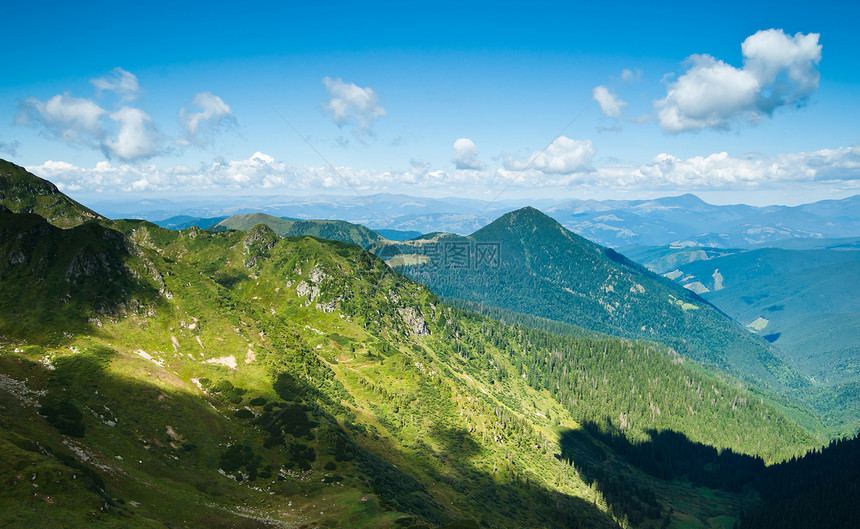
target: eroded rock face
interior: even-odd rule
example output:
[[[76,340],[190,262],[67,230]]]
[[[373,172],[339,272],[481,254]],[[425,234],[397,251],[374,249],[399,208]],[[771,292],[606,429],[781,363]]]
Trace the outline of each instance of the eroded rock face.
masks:
[[[419,311],[412,307],[406,307],[404,308],[398,308],[397,311],[409,329],[411,334],[421,336],[431,334],[424,318]]]
[[[244,262],[244,266],[249,269],[253,268],[267,257],[279,238],[267,225],[259,224],[250,230],[243,241],[244,252],[249,256]]]
[[[334,300],[327,303],[318,303],[315,305],[316,309],[326,313],[332,312],[338,309],[338,300]]]
[[[323,280],[329,277],[319,266],[316,266],[310,271],[309,276],[312,283],[319,284]]]
[[[296,292],[298,296],[308,298],[305,305],[309,306],[320,296],[321,292],[320,284],[326,279],[330,277],[319,265],[315,265],[308,275],[308,280],[303,280],[296,285]],[[327,303],[316,303],[316,308],[324,312],[330,312],[336,310],[341,297]],[[299,268],[296,272],[300,272]]]
[[[67,281],[72,282],[82,278],[103,277],[109,279],[117,277],[121,274],[124,268],[122,262],[115,259],[110,255],[104,252],[93,254],[80,250],[72,259],[65,272],[65,277]]]
[[[320,292],[319,287],[312,285],[305,281],[301,281],[296,287],[296,293],[301,297],[309,297],[308,305],[312,302],[318,297]]]

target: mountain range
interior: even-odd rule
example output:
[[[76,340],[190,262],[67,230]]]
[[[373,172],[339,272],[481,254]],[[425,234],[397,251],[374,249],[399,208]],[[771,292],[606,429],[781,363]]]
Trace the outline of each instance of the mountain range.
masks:
[[[93,202],[93,207],[109,217],[130,217],[150,220],[166,227],[184,222],[195,222],[210,225],[234,214],[263,213],[280,218],[341,220],[364,225],[374,230],[387,229],[425,233],[444,232],[465,235],[474,232],[503,214],[528,205],[538,208],[571,231],[602,245],[623,250],[632,246],[701,246],[725,248],[748,247],[763,243],[773,245],[787,239],[809,239],[855,237],[860,230],[860,195],[838,200],[829,200],[798,206],[711,205],[691,194],[644,200],[551,200],[527,201],[511,199],[494,202],[464,198],[434,199],[404,195],[378,194],[366,196],[278,197],[198,198],[183,200],[143,200],[132,202]],[[207,224],[213,217],[219,220]]]

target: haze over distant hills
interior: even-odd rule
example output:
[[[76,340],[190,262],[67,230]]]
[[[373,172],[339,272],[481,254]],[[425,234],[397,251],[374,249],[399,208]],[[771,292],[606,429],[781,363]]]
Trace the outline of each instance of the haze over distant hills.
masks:
[[[674,250],[654,248],[632,253],[652,260],[652,267],[697,293],[776,347],[781,357],[794,366],[815,385],[816,390],[831,392],[830,400],[842,404],[830,412],[831,422],[849,424],[855,421],[860,407],[855,397],[860,386],[860,284],[860,252],[854,239],[818,239],[822,249],[794,250],[775,248],[721,251],[712,249]],[[798,239],[788,246],[811,246],[814,241]]]
[[[479,229],[501,215],[527,205],[538,208],[572,231],[604,246],[615,247],[666,245],[684,246],[747,247],[763,243],[772,244],[785,239],[855,237],[860,231],[860,195],[838,200],[829,200],[793,207],[785,206],[711,205],[691,194],[645,200],[569,200],[565,201],[513,199],[493,203],[481,200],[462,198],[428,198],[389,194],[377,194],[368,196],[274,197],[247,197],[176,202],[165,200],[149,200],[122,202],[94,202],[94,208],[111,218],[142,218],[164,225],[178,225],[184,222],[208,224],[205,219],[216,218],[220,221],[234,214],[265,213],[276,217],[341,220],[364,225],[370,228],[415,231],[423,233],[444,232],[466,235]]]
[[[794,238],[848,237],[860,234],[860,194],[841,200],[831,200],[793,207],[783,206],[756,207],[744,205],[711,205],[690,194],[682,196],[630,201],[572,201],[549,208],[545,211],[569,229],[599,243],[610,246],[671,244],[679,246],[745,247],[756,244]]]
[[[216,217],[227,217],[238,214],[264,213],[272,216],[300,219],[344,220],[374,228],[418,231],[424,233],[443,227],[448,231],[461,232],[471,232],[488,223],[499,214],[517,207],[506,202],[495,204],[480,200],[453,198],[436,199],[392,194],[376,194],[367,196],[263,197],[199,198],[174,202],[169,200],[138,200],[121,202],[95,201],[93,206],[110,218],[138,218],[154,221],[162,221],[179,216],[201,219]]]

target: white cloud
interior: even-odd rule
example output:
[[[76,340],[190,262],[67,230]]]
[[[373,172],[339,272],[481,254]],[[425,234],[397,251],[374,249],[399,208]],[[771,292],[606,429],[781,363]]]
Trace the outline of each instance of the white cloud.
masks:
[[[623,110],[627,103],[614,94],[605,86],[598,86],[593,89],[593,99],[598,102],[602,115],[609,117],[618,118],[622,116]]]
[[[860,144],[855,146],[835,149],[825,149],[809,153],[788,153],[775,156],[759,156],[731,157],[725,152],[683,159],[664,153],[659,155],[649,164],[644,165],[631,172],[632,180],[642,184],[676,186],[690,188],[744,188],[800,182],[860,182]]]
[[[639,165],[609,165],[593,168],[589,166],[594,150],[589,142],[563,138],[541,155],[532,154],[533,167],[521,162],[510,163],[508,168],[448,172],[414,159],[405,170],[385,171],[349,167],[309,166],[296,168],[265,153],[257,152],[244,160],[218,160],[192,168],[181,165],[161,169],[153,164],[137,164],[102,162],[91,168],[77,167],[67,162],[51,161],[26,169],[53,182],[61,189],[82,192],[222,192],[265,190],[305,194],[318,193],[321,188],[337,193],[370,192],[402,192],[417,194],[438,192],[478,193],[510,187],[513,193],[550,193],[554,189],[569,191],[573,189],[648,191],[664,190],[674,192],[681,190],[734,191],[765,189],[785,189],[816,186],[820,189],[860,190],[860,145],[810,152],[788,153],[775,156],[750,155],[735,157],[722,153],[682,158],[662,152],[648,163]]]
[[[346,83],[339,78],[335,79],[326,77],[321,81],[325,84],[329,99],[324,105],[324,109],[339,127],[346,125],[354,125],[358,127],[356,135],[371,134],[372,125],[378,118],[387,116],[387,111],[379,104],[377,95],[373,89],[369,87],[362,88],[352,83]]]
[[[204,174],[210,185],[243,188],[264,188],[289,187],[295,180],[295,175],[291,166],[285,163],[276,161],[272,156],[256,151],[249,159],[225,162],[217,162],[210,165]]]
[[[505,164],[509,170],[516,170],[525,171],[531,169],[539,171],[545,174],[570,175],[576,173],[591,171],[591,162],[595,152],[594,146],[590,140],[574,140],[564,136],[560,136],[553,141],[544,151],[532,153],[526,162],[510,160]]]
[[[754,76],[707,55],[699,55],[688,58],[690,69],[674,83],[669,88],[666,98],[657,102],[659,124],[665,130],[672,133],[709,128],[728,128],[735,117],[744,112],[752,113],[751,118],[755,120],[760,119],[755,113],[756,103],[761,86]]]
[[[822,47],[818,42],[819,34],[787,36],[782,30],[769,29],[757,32],[742,43],[744,66],[739,69],[709,55],[693,55],[687,59],[687,70],[675,81],[668,84],[666,97],[655,102],[658,122],[665,131],[671,133],[702,130],[707,128],[728,129],[737,120],[745,119],[754,123],[772,114],[775,109],[784,106],[801,105],[818,86],[819,74],[816,68],[820,60]]]
[[[64,94],[55,96],[44,102],[32,97],[20,101],[15,121],[18,124],[34,126],[43,132],[70,144],[92,146],[97,144],[97,140],[101,135],[102,117],[108,112],[90,99],[77,98]]]
[[[462,172],[456,177],[440,170],[431,170],[429,164],[415,162],[409,169],[401,171],[381,171],[348,167],[316,167],[308,166],[298,169],[267,154],[256,152],[247,159],[235,160],[217,160],[194,169],[181,165],[162,169],[152,164],[137,164],[100,162],[93,168],[78,167],[64,161],[48,161],[41,165],[26,167],[29,171],[52,181],[62,190],[81,192],[176,192],[255,190],[275,189],[313,194],[320,189],[330,189],[348,193],[354,190],[375,191],[408,186],[412,188],[435,188],[457,184],[487,184],[486,176],[482,173]]]
[[[108,156],[115,156],[126,161],[149,157],[159,153],[159,140],[151,118],[143,110],[125,106],[110,114],[91,99],[77,98],[65,94],[55,96],[44,102],[34,98],[28,98],[20,103],[15,123],[33,126],[45,133],[72,145],[80,145],[101,150]],[[116,139],[110,138],[110,127],[106,127],[103,121],[105,114],[113,121],[116,127]]]
[[[137,77],[133,74],[119,67],[112,69],[111,75],[100,78],[89,80],[96,88],[99,96],[104,91],[111,91],[117,94],[124,101],[130,101],[136,98],[140,94],[141,90]]]
[[[623,69],[621,75],[621,79],[625,82],[631,82],[641,80],[642,76],[642,72],[638,69],[634,71],[630,69]]]
[[[135,98],[141,91],[137,78],[121,68],[115,68],[110,75],[90,81],[99,96],[104,91],[111,91],[118,95],[111,110],[106,110],[92,99],[72,97],[67,93],[55,96],[45,101],[32,97],[20,101],[14,123],[34,127],[44,134],[61,140],[68,144],[100,150],[109,158],[115,157],[125,161],[143,160],[164,152],[171,139],[159,134],[155,123],[147,112],[139,108],[120,104]],[[204,91],[194,96],[193,103],[197,108],[190,110],[182,108],[179,113],[180,123],[185,131],[184,138],[173,140],[176,144],[184,146],[193,144],[202,146],[210,140],[212,135],[237,124],[232,109],[220,97]],[[0,150],[13,153],[18,144],[0,144]]]
[[[232,109],[220,97],[208,92],[195,94],[193,102],[200,110],[195,112],[182,108],[179,114],[180,123],[186,132],[186,137],[178,142],[183,145],[194,144],[201,145],[205,137],[209,132],[235,125],[236,121]]]
[[[152,120],[148,114],[140,109],[129,107],[123,107],[119,110],[111,114],[110,118],[116,122],[118,130],[117,139],[106,138],[103,143],[107,155],[112,155],[126,161],[147,158],[153,156],[159,152],[159,139]]]
[[[478,159],[478,151],[473,141],[468,138],[459,138],[453,144],[453,150],[452,161],[457,169],[466,170],[482,170],[486,165]]]

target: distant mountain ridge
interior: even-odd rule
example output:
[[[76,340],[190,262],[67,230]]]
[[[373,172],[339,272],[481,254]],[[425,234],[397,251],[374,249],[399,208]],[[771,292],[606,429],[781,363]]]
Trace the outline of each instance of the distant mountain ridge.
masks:
[[[260,224],[266,225],[281,237],[291,237],[312,236],[326,239],[352,243],[365,248],[385,240],[380,234],[364,226],[339,220],[300,220],[275,217],[261,213],[234,215],[206,228],[212,231],[220,231],[230,229],[247,231]]]
[[[780,242],[785,248],[726,249],[704,248],[636,247],[624,251],[656,272],[697,293],[743,325],[775,346],[778,355],[809,379],[814,387],[807,395],[831,428],[840,435],[851,435],[860,421],[860,397],[860,282],[860,249],[857,238],[840,239],[794,239]]]
[[[668,197],[650,200],[614,201],[570,201],[546,209],[546,213],[555,218],[567,228],[601,244],[614,247],[630,245],[649,246],[672,244],[678,246],[706,246],[723,248],[744,247],[787,239],[851,237],[860,234],[860,194],[841,200],[829,200],[794,207],[782,206],[755,207],[746,205],[711,205],[690,194],[677,197]]]
[[[391,194],[378,194],[369,196],[269,197],[194,198],[183,201],[153,200],[115,202],[94,200],[93,207],[113,218],[144,218],[157,223],[179,215],[202,219],[260,212],[277,217],[341,220],[364,225],[372,229],[390,229],[426,233],[439,231],[466,235],[479,229],[503,214],[527,205],[535,207],[557,220],[568,229],[602,245],[611,247],[673,245],[679,246],[744,247],[796,238],[833,238],[856,237],[860,232],[860,195],[838,200],[828,200],[797,206],[712,205],[691,194],[640,200],[615,200],[573,199],[565,201],[513,199],[496,202],[459,198],[430,198]]]

